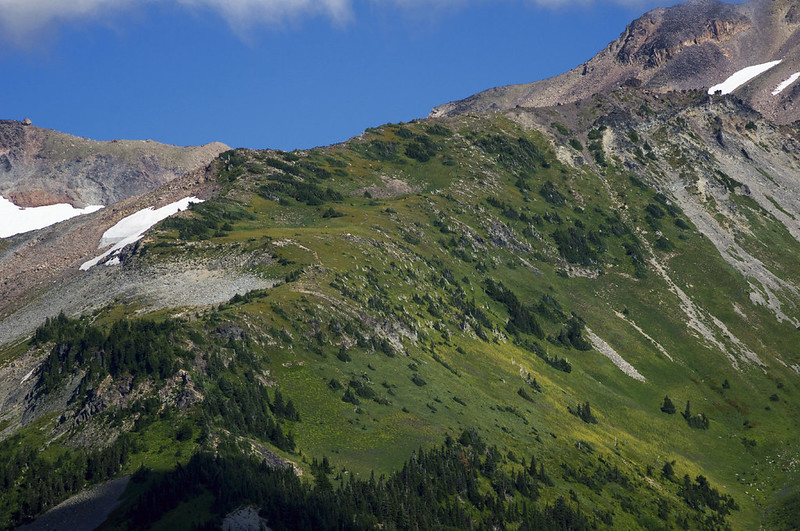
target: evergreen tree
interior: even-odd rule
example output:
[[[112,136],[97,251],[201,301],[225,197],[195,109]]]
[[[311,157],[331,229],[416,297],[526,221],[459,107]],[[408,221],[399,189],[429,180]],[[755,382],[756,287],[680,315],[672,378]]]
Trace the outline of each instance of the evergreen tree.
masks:
[[[668,396],[665,396],[663,403],[660,409],[663,412],[671,415],[676,413],[676,409],[674,404]]]

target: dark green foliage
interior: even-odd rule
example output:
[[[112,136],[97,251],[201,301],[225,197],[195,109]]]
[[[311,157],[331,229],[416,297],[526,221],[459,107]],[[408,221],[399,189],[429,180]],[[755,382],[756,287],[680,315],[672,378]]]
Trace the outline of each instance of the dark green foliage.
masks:
[[[299,175],[300,173],[299,167],[288,163],[276,158],[268,157],[264,161],[267,166],[272,167],[290,174]]]
[[[296,281],[302,276],[303,270],[301,269],[297,269],[292,271],[285,276],[285,282],[287,283],[291,283]]]
[[[405,127],[401,126],[395,129],[395,134],[399,137],[403,139],[409,139],[413,138],[414,134],[411,130]]]
[[[592,350],[592,345],[583,337],[582,333],[585,325],[581,319],[574,314],[567,322],[566,333],[570,345],[578,350],[585,351]]]
[[[352,361],[352,357],[348,354],[347,350],[344,346],[339,349],[339,350],[337,354],[337,358],[341,361],[344,362],[348,362]]]
[[[192,203],[189,209],[193,216],[172,216],[162,222],[162,227],[167,230],[176,230],[180,239],[186,240],[199,239],[205,239],[211,236],[219,236],[234,229],[230,223],[245,219],[250,220],[255,218],[241,204],[230,199],[220,197],[201,203]]]
[[[322,217],[325,218],[334,218],[343,217],[346,215],[345,214],[336,210],[332,207],[329,207],[328,209],[323,212]]]
[[[565,359],[554,356],[552,357],[548,356],[546,350],[538,343],[534,341],[523,340],[515,343],[519,346],[535,354],[549,365],[554,368],[566,373],[571,373],[571,364]]]
[[[680,209],[669,200],[665,195],[661,193],[657,193],[653,198],[659,203],[660,203],[670,216],[674,217],[678,216],[682,213]]]
[[[242,378],[227,376],[220,379],[218,387],[207,389],[203,407],[204,414],[220,423],[224,427],[234,433],[247,434],[272,443],[277,447],[287,451],[293,450],[295,446],[291,433],[285,434],[280,424],[276,422],[270,413],[270,404],[267,389],[257,382],[249,382]]]
[[[360,146],[360,150],[364,155],[373,160],[386,161],[392,161],[397,158],[399,145],[395,142],[391,142],[374,139],[368,144]]]
[[[676,413],[676,409],[674,404],[668,396],[665,396],[663,403],[660,409],[663,412],[671,415]]]
[[[743,186],[743,183],[739,182],[720,170],[718,170],[717,175],[719,179],[726,187],[731,193],[735,193],[735,190]]]
[[[623,242],[623,247],[626,251],[626,253],[630,258],[634,266],[634,273],[637,278],[647,278],[647,267],[644,252],[640,243],[639,240],[634,238],[633,242]]]
[[[552,122],[551,125],[552,128],[557,130],[561,135],[566,136],[570,134],[570,130],[565,126],[562,124],[558,122]]]
[[[348,384],[348,389],[352,389],[358,397],[377,401],[378,395],[372,387],[367,377],[362,377],[360,378],[352,378]]]
[[[344,198],[341,193],[336,191],[329,187],[325,189],[312,182],[299,181],[291,178],[289,179],[269,183],[260,187],[258,191],[262,197],[269,199],[273,196],[287,196],[312,206],[321,205],[329,201],[340,201]]]
[[[194,432],[191,422],[186,421],[181,424],[178,428],[175,436],[176,440],[181,441],[187,441],[192,439]]]
[[[583,151],[583,146],[581,142],[575,138],[571,138],[569,141],[569,145],[574,149],[578,151]]]
[[[604,251],[605,247],[599,234],[593,231],[587,233],[582,229],[576,226],[566,229],[559,229],[553,232],[552,236],[558,247],[560,255],[568,262],[584,266],[590,266],[599,264],[599,253]]]
[[[108,330],[89,325],[85,319],[76,320],[70,319],[61,314],[57,318],[49,319],[35,331],[32,342],[35,346],[48,342],[55,343],[42,366],[38,384],[39,393],[47,394],[57,389],[61,383],[81,368],[87,372],[82,381],[82,389],[110,374],[114,378],[124,374],[131,374],[138,378],[149,376],[161,379],[172,375],[177,368],[178,360],[185,354],[176,344],[175,337],[183,331],[183,324],[175,319],[158,322],[145,319],[139,320],[118,320]]]
[[[599,166],[604,167],[606,163],[604,151],[601,143],[598,139],[589,143],[587,147],[592,154],[595,160]],[[590,140],[594,137],[590,131],[589,136]]]
[[[455,441],[450,437],[442,447],[426,451],[420,450],[397,472],[388,477],[348,480],[335,487],[327,477],[335,469],[325,459],[311,463],[316,486],[312,487],[296,476],[291,468],[271,468],[264,463],[243,456],[228,457],[196,454],[187,465],[165,475],[140,494],[124,517],[128,528],[148,528],[180,503],[192,499],[206,491],[212,494],[214,501],[210,508],[215,517],[206,527],[218,526],[223,516],[247,502],[259,507],[261,516],[275,529],[433,529],[458,529],[513,528],[550,531],[567,530],[583,531],[593,528],[589,517],[560,496],[553,504],[536,505],[541,489],[553,485],[542,465],[532,458],[530,466],[502,466],[508,463],[496,447],[488,447],[473,433]]]
[[[418,373],[414,373],[411,379],[414,384],[421,387],[422,386],[426,385],[427,381],[426,383],[424,379],[422,379]]]
[[[683,479],[683,483],[679,493],[688,506],[696,510],[701,510],[707,508],[723,517],[728,514],[733,510],[738,510],[738,505],[730,495],[724,494],[720,494],[718,490],[710,485],[705,477],[699,474],[693,483],[687,473]]]
[[[682,414],[688,425],[693,428],[698,429],[709,429],[709,419],[702,413],[695,415],[692,414],[690,406],[690,401],[687,401],[685,410]]]
[[[437,143],[432,140],[428,135],[416,135],[411,143],[409,143],[405,150],[405,155],[422,163],[429,161],[441,148]]]
[[[650,187],[649,185],[637,177],[633,175],[629,175],[629,179],[632,184],[640,189],[644,191],[647,191]]]
[[[560,304],[555,298],[548,294],[544,294],[535,308],[535,312],[549,321],[554,322],[562,322],[567,319],[567,315],[564,313]]]
[[[445,137],[451,137],[454,133],[448,128],[440,124],[436,123],[427,128],[427,133],[433,135]]]
[[[509,322],[509,326],[512,330],[534,335],[540,338],[544,338],[544,333],[539,323],[535,317],[533,308],[522,304],[514,293],[508,289],[501,283],[496,283],[490,279],[486,279],[484,284],[487,295],[493,299],[505,305],[508,310],[511,317]]]
[[[548,202],[556,206],[562,206],[566,204],[566,199],[564,195],[559,192],[551,181],[546,181],[542,186],[539,192],[542,197]]]
[[[538,166],[546,167],[547,163],[543,152],[526,138],[522,137],[515,139],[502,135],[492,135],[478,139],[477,145],[490,154],[498,155],[497,161],[510,169],[517,170],[530,170]]]
[[[597,140],[601,139],[603,135],[602,133],[606,130],[606,126],[601,126],[601,127],[593,129],[589,131],[587,136],[589,140]]]
[[[669,252],[675,249],[675,245],[670,240],[663,236],[661,236],[656,240],[655,247],[658,249],[665,252]]]
[[[645,208],[645,212],[651,216],[657,219],[663,218],[666,214],[664,210],[661,207],[654,203],[649,203]]]
[[[81,449],[65,449],[56,459],[48,459],[38,453],[38,449],[20,445],[19,436],[13,436],[0,443],[0,506],[0,528],[14,528],[42,513],[87,486],[103,482],[116,476],[127,462],[131,453],[137,451],[134,437],[124,433],[105,449],[91,452]]]
[[[275,393],[275,396],[270,408],[272,412],[277,418],[299,422],[300,420],[300,416],[296,409],[295,405],[291,399],[285,400],[281,392],[278,388]]]
[[[270,442],[282,450],[291,451],[295,448],[293,434],[284,432],[282,425],[283,420],[299,421],[299,416],[291,399],[287,400],[280,390],[276,391],[275,403],[271,400],[267,389],[253,373],[254,360],[245,342],[234,342],[232,346],[236,355],[229,359],[226,367],[218,355],[207,355],[207,369],[209,380],[202,389],[204,399],[201,405],[203,416],[236,435],[245,435]]]
[[[568,407],[568,411],[582,420],[586,423],[595,424],[598,422],[591,410],[589,402],[584,402],[586,403],[578,404],[577,408]]]
[[[351,387],[348,386],[342,398],[342,401],[356,405],[360,404],[360,400],[356,396]]]
[[[757,125],[751,120],[752,121],[748,121],[745,126],[745,129],[752,131],[758,130],[757,129]]]
[[[531,396],[527,391],[525,388],[519,388],[518,393],[519,396],[526,400],[530,402],[533,402],[533,398]]]
[[[662,468],[662,476],[669,480],[674,480],[674,466],[675,462],[666,461]]]

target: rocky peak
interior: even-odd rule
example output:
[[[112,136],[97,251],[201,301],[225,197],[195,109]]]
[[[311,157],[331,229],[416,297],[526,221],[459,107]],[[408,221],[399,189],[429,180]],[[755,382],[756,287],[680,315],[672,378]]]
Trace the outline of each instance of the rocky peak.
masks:
[[[707,42],[722,42],[751,26],[750,20],[735,6],[711,0],[699,0],[680,5],[670,9],[659,8],[641,17],[630,24],[617,41],[609,45],[612,50],[617,49],[616,57],[619,62],[627,64],[640,64],[647,68],[657,68],[689,46],[701,45]]]
[[[800,4],[795,0],[751,0],[745,3],[733,4],[712,0],[692,0],[672,7],[654,9],[630,23],[617,39],[586,63],[561,75],[533,83],[495,88],[456,102],[436,107],[430,115],[440,116],[528,107],[546,107],[578,101],[625,86],[663,93],[684,90],[706,90],[721,83],[738,71],[751,66],[781,61],[777,66],[736,88],[736,94],[752,107],[778,123],[790,123],[800,119],[800,106],[795,105],[799,85],[776,89],[800,69]]]

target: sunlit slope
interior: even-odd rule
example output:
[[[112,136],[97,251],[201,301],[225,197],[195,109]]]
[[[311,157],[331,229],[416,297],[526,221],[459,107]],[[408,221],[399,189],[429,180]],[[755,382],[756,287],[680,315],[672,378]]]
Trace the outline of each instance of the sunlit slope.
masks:
[[[472,429],[502,454],[507,470],[534,456],[545,465],[553,485],[542,490],[541,502],[552,503],[561,495],[593,517],[597,526],[618,528],[731,527],[744,530],[792,521],[771,509],[797,492],[798,392],[797,212],[788,193],[797,159],[792,130],[774,128],[731,100],[715,101],[700,93],[654,97],[635,92],[623,92],[574,106],[489,116],[463,116],[379,127],[341,145],[294,153],[240,150],[225,153],[214,163],[222,194],[164,222],[118,267],[131,268],[224,255],[246,257],[238,268],[277,282],[276,287],[236,297],[222,307],[177,309],[149,316],[176,328],[155,330],[153,341],[167,333],[174,348],[161,358],[86,369],[92,361],[64,358],[59,369],[39,370],[37,388],[47,397],[75,379],[126,381],[138,401],[157,397],[159,388],[197,391],[185,400],[160,398],[152,407],[173,413],[130,430],[149,411],[135,400],[96,407],[84,422],[73,424],[41,414],[39,431],[79,444],[85,433],[125,433],[148,443],[134,449],[121,469],[167,469],[199,448],[268,449],[318,477],[311,463],[327,455],[337,472],[331,480],[397,471],[418,447],[430,448]],[[736,510],[693,501],[683,475],[692,483],[701,474],[719,494],[732,496]],[[97,316],[96,325],[108,328],[138,307],[118,306]],[[43,354],[59,338],[44,333],[34,348]],[[257,414],[259,400],[282,405]],[[192,436],[168,430],[184,422]],[[263,418],[272,418],[280,430],[264,428]],[[180,440],[177,449],[160,441]]]

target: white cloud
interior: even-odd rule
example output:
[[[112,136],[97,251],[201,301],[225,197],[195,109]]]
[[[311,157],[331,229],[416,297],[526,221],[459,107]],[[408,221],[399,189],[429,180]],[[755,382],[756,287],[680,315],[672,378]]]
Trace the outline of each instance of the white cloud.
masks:
[[[94,20],[116,15],[147,4],[178,4],[191,8],[209,9],[218,13],[234,27],[241,27],[261,23],[273,23],[301,15],[323,15],[340,22],[345,21],[351,16],[353,0],[0,0],[0,30],[3,38],[22,45],[34,43],[47,30],[53,28],[64,22]]]
[[[322,14],[330,17],[338,21],[343,21],[351,17],[352,0],[171,0],[183,5],[209,8],[219,11],[226,19],[237,24],[248,22],[252,23],[261,22],[274,22],[291,17],[304,14]]]
[[[348,21],[352,16],[354,3],[390,4],[412,9],[436,9],[489,1],[485,0],[0,0],[0,38],[20,44],[31,44],[48,30],[65,22],[104,19],[150,3],[176,4],[195,9],[208,9],[216,12],[230,23],[234,29],[242,29],[264,23],[272,24],[300,16],[326,16],[339,23]],[[627,5],[650,6],[666,2],[657,0],[507,0],[537,5],[548,8],[565,8],[607,3]]]

